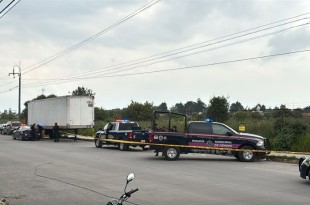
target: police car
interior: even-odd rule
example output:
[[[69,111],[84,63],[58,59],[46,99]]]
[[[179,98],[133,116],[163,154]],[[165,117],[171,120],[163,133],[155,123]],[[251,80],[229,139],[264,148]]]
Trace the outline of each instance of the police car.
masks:
[[[187,123],[187,116],[179,113],[158,111],[155,110],[153,120],[153,131],[151,137],[151,148],[155,150],[156,157],[160,151],[167,160],[177,160],[181,154],[194,153],[216,154],[227,155],[232,155],[241,161],[246,162],[254,161],[256,159],[264,158],[266,154],[270,152],[270,145],[269,140],[261,136],[247,133],[241,133],[236,131],[224,124],[207,119],[204,121],[194,121]],[[156,128],[155,125],[157,125],[161,122],[160,117],[164,117],[166,113],[168,120],[167,125],[168,129],[165,130]],[[171,125],[181,121],[181,116],[184,120],[184,128],[176,132],[170,129]],[[173,122],[174,115],[179,120]]]
[[[149,145],[145,145],[144,143],[148,143],[149,141],[149,132],[147,131],[141,130],[141,128],[137,122],[131,121],[124,119],[118,119],[114,122],[110,122],[105,125],[103,129],[97,132],[96,132],[94,140],[96,148],[100,148],[104,145],[111,145],[118,146],[119,150],[124,151],[129,149],[129,146],[134,146],[134,147],[138,146],[142,148],[143,150],[147,150],[149,149]],[[128,142],[116,142],[112,140],[117,140],[126,141]]]

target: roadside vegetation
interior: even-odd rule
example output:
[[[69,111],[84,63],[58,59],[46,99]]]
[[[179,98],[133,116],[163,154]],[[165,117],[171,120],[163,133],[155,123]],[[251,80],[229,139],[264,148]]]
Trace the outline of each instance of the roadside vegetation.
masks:
[[[227,98],[223,96],[213,97],[207,105],[199,99],[195,102],[190,100],[184,104],[180,102],[169,108],[165,102],[157,106],[150,102],[141,103],[132,101],[126,108],[107,110],[101,107],[95,107],[95,122],[94,129],[79,130],[77,134],[93,136],[96,131],[103,127],[108,122],[118,119],[127,119],[133,121],[137,121],[143,129],[147,129],[151,127],[151,123],[152,115],[154,110],[169,111],[181,113],[187,115],[189,121],[203,121],[207,118],[218,122],[222,122],[239,132],[239,125],[245,125],[245,132],[261,135],[270,139],[273,150],[279,150],[305,152],[310,152],[310,106],[304,108],[300,108],[292,110],[283,105],[273,108],[266,108],[265,105],[259,104],[252,108],[244,108],[240,102],[229,103]],[[0,114],[0,123],[5,123],[11,120],[17,120],[17,115],[8,110]],[[95,95],[91,90],[83,87],[79,87],[71,93],[75,95]],[[178,127],[178,131],[184,131],[184,126],[181,119],[173,123]],[[25,108],[22,113],[23,123],[27,123],[27,102],[25,102]],[[44,96],[41,95],[34,99],[42,99],[56,95]],[[167,127],[166,122],[163,120],[160,124]]]

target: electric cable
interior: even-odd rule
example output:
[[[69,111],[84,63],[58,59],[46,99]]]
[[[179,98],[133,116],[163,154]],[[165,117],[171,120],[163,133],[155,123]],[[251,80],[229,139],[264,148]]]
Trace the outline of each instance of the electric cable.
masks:
[[[187,54],[166,60],[159,61],[145,65],[137,66],[123,70],[120,72],[124,71],[129,70],[136,68],[143,67],[169,61],[194,55],[209,51],[215,50],[221,48],[227,47],[233,45],[234,45],[248,41],[253,40],[270,35],[286,31],[290,29],[296,28],[302,26],[308,25],[310,23],[305,23],[298,25],[283,29],[282,30],[256,37],[234,43],[233,43],[215,48],[210,49],[189,54]],[[188,51],[180,51],[180,52],[172,54],[170,54],[156,58],[151,59],[136,63],[124,66],[121,66],[105,70],[100,70],[92,71],[85,73],[85,72],[78,74],[73,75],[73,78],[72,76],[66,77],[60,80],[65,80],[73,79],[79,76],[87,76],[96,74],[104,72],[113,71],[126,67],[143,63],[149,62],[155,60],[161,59],[167,57],[187,52]],[[246,36],[252,34],[264,31],[275,28],[276,27],[281,26],[298,21],[306,19],[307,18],[302,18],[304,19],[300,19],[283,24],[266,28],[261,30],[249,33],[239,36],[213,43],[205,45],[200,46],[199,48],[205,47],[213,45],[238,38]],[[188,50],[189,51],[193,50],[198,49],[198,48],[193,48]],[[115,66],[111,66],[109,67],[113,67]]]
[[[148,74],[173,71],[190,69],[195,68],[200,68],[213,66],[218,65],[234,63],[254,60],[267,58],[276,57],[287,55],[297,54],[301,53],[310,52],[310,50],[301,50],[297,51],[293,51],[282,53],[273,54],[269,55],[265,55],[256,57],[252,57],[225,61],[212,63],[199,65],[190,66],[175,68],[164,69],[151,71],[147,71],[136,73],[132,73],[122,74],[99,76],[96,77],[80,78],[73,80],[75,81],[79,80],[94,79],[110,78],[115,77],[130,76],[137,75]],[[24,88],[28,88],[35,87],[50,85],[51,84],[46,83],[45,85],[44,83],[40,85],[25,85]],[[71,81],[67,82],[59,82],[58,84],[73,82]]]
[[[2,15],[1,14],[4,10],[8,8],[15,0],[13,0],[13,1],[8,4],[10,5],[7,5],[4,9],[0,11],[0,19],[4,16],[14,7],[22,0],[19,0],[12,6]]]
[[[82,189],[99,195],[112,199],[112,198],[116,198],[115,197],[104,194],[89,188],[82,186],[78,185],[68,182],[58,179],[51,177],[46,176],[38,174],[37,172],[39,168],[43,166],[53,164],[51,163],[47,163],[43,164],[36,166],[33,174],[38,177],[39,177],[55,181],[68,185]],[[132,202],[126,201],[126,203],[134,204],[135,205],[139,205],[137,204]]]
[[[143,65],[137,66],[132,67],[121,70],[115,71],[113,72],[116,73],[131,70],[135,69],[136,68],[144,67],[152,65],[159,63],[170,61],[176,59],[194,55],[209,51],[217,50],[218,49],[223,48],[234,45],[246,42],[253,40],[271,35],[289,30],[290,29],[296,28],[302,26],[307,25],[310,23],[306,23],[304,24],[303,24],[291,27],[274,32],[262,35],[239,41],[221,46],[201,51],[199,51],[194,53],[190,53],[185,55],[176,57],[171,59],[159,61]],[[67,80],[78,79],[83,79],[94,78],[92,77],[85,77],[81,76],[79,77],[71,78],[56,80],[51,80],[48,82],[45,83],[50,83]],[[116,68],[113,69],[101,71],[102,72],[112,71],[116,69]],[[37,82],[33,84],[40,84],[41,86],[41,82]],[[96,72],[96,74],[99,74],[101,72]]]
[[[72,46],[52,56],[41,61],[40,62],[25,68],[23,74],[26,74],[34,70],[43,66],[50,62],[79,48],[89,42],[97,38],[103,34],[109,31],[118,26],[124,22],[132,18],[140,13],[156,4],[162,0],[152,0],[152,1],[141,7],[135,11],[124,18],[113,24],[107,28],[88,38],[79,43]]]
[[[74,76],[77,77],[77,76],[86,75],[90,75],[108,71],[112,71],[121,68],[129,66],[135,65],[152,61],[164,58],[183,53],[194,50],[213,45],[238,38],[247,36],[256,33],[264,31],[288,24],[307,19],[308,18],[304,18],[274,26],[259,30],[254,32],[248,33],[234,37],[216,42],[215,43],[211,43],[204,45],[200,45],[202,43],[194,44],[194,45],[198,45],[200,46],[198,47],[193,48],[175,53],[171,53],[171,51],[167,52],[164,53],[162,57],[161,54],[153,55],[155,56],[161,56],[159,57],[155,58],[151,58],[152,56],[140,59],[145,61],[134,63],[133,62],[135,61],[130,61],[127,63],[122,63],[117,65],[105,67],[106,68],[96,70],[94,71],[89,71],[78,74],[76,74],[70,77],[64,77],[66,78],[70,78]],[[220,37],[215,39],[203,42],[204,43],[209,42],[215,41],[219,39],[221,39],[224,37]],[[119,66],[123,64],[128,64],[130,65]],[[183,47],[185,48],[189,47],[193,47],[193,44],[192,46]],[[173,51],[181,50],[182,49],[177,49]],[[146,60],[144,59],[150,58],[152,59],[150,59]],[[159,61],[162,62],[167,62],[165,61]],[[233,35],[232,33],[231,35],[227,35],[229,36]],[[302,24],[302,25],[306,25],[307,23],[306,24]],[[294,27],[289,27],[292,28],[296,28]],[[237,32],[240,33],[244,33],[242,32]],[[104,69],[108,69],[106,70],[102,70]],[[116,67],[117,68],[112,68],[114,67]],[[112,69],[109,69],[107,68],[111,68]],[[129,64],[130,63],[132,63],[133,64]],[[252,30],[254,29],[249,29]]]

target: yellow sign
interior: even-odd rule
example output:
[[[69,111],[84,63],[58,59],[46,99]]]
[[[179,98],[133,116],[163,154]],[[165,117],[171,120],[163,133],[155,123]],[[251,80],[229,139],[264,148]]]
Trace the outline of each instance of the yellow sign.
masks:
[[[240,123],[239,126],[239,131],[241,132],[245,132],[245,124],[244,123]]]

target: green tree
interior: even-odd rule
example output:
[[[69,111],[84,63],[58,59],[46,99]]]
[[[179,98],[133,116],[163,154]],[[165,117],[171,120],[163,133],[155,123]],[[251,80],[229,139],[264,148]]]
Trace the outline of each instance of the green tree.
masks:
[[[123,109],[122,113],[122,117],[124,117],[128,119],[138,121],[147,120],[151,120],[152,114],[155,109],[155,107],[153,104],[146,101],[144,104],[132,101],[131,100],[131,104],[128,107]]]
[[[195,107],[194,111],[198,113],[204,113],[207,107],[206,105],[203,101],[202,102],[200,98],[198,98],[196,104],[195,103]]]
[[[95,92],[94,94],[93,91],[90,89],[83,87],[78,87],[76,90],[72,91],[72,96],[95,96]]]
[[[189,101],[185,103],[184,106],[185,110],[185,114],[191,116],[195,110],[195,106],[196,106],[195,102],[191,101]]]
[[[175,105],[170,108],[170,109],[172,112],[176,112],[185,114],[186,112],[184,105],[180,102],[181,103],[176,103]]]
[[[240,102],[238,101],[236,102],[231,104],[230,108],[230,112],[234,112],[243,111],[244,109],[244,108]]]
[[[168,111],[168,110],[166,102],[161,103],[158,107],[157,105],[156,110],[164,111]]]
[[[229,117],[228,112],[229,104],[227,99],[223,96],[222,97],[218,96],[219,97],[213,97],[210,101],[210,105],[208,106],[207,113],[208,117],[211,117],[214,121],[223,122],[224,122],[229,119],[227,118]]]
[[[16,114],[17,113],[14,113],[10,110],[4,110],[3,114],[2,112],[0,116],[2,121],[17,120],[18,120],[18,118]]]
[[[94,110],[95,117],[95,121],[103,121],[105,120],[107,116],[106,112],[103,108],[95,107]]]

